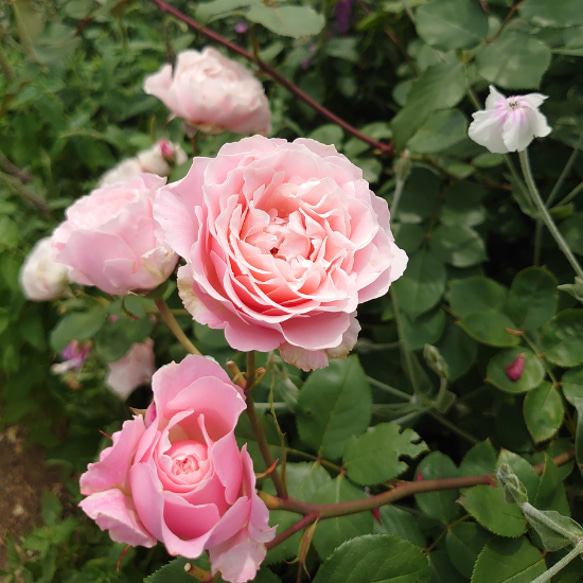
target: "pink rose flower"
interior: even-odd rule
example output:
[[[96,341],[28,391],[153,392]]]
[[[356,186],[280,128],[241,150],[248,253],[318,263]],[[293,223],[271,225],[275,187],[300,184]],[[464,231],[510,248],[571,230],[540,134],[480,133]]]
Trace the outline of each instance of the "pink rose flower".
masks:
[[[66,210],[66,220],[54,232],[53,239],[58,261],[72,268],[70,279],[84,285],[93,285],[110,294],[126,294],[133,290],[150,290],[164,282],[172,272],[177,262],[177,257],[167,245],[160,227],[153,217],[152,208],[157,189],[165,183],[165,179],[151,174],[143,174],[124,182],[119,182],[102,187],[79,199]]]
[[[261,83],[242,65],[224,56],[213,48],[207,47],[201,52],[189,49],[178,54],[174,72],[170,64],[166,64],[156,73],[147,77],[144,82],[144,91],[159,98],[170,110],[174,116],[182,118],[189,124],[206,133],[218,133],[227,130],[237,133],[256,133],[267,134],[271,130],[269,105]]]
[[[334,148],[309,139],[299,139],[294,142],[255,136],[222,147],[215,159],[195,158],[191,170],[184,178],[161,189],[155,207],[155,215],[166,233],[168,243],[187,262],[178,272],[179,294],[196,321],[215,329],[223,329],[229,345],[241,351],[279,349],[284,359],[305,370],[326,367],[328,359],[346,356],[354,345],[360,328],[356,319],[357,304],[385,295],[391,282],[401,276],[407,264],[407,255],[395,245],[390,229],[387,202],[372,193],[360,170]]]
[[[154,398],[144,417],[138,416],[124,423],[122,430],[112,435],[113,445],[102,452],[98,462],[90,464],[80,480],[81,491],[86,497],[79,505],[103,530],[108,529],[113,541],[150,547],[158,541],[163,542],[170,554],[195,559],[205,551],[209,552],[213,574],[220,571],[227,582],[240,583],[253,579],[266,553],[265,544],[273,538],[275,529],[268,526],[268,510],[255,491],[255,473],[245,446],[239,451],[234,433],[238,418],[246,406],[242,393],[215,362],[205,357],[190,355],[178,364],[172,363],[157,370],[152,379]]]
[[[155,370],[155,361],[153,349],[153,340],[148,338],[142,343],[134,343],[126,354],[119,360],[108,364],[108,371],[105,380],[105,384],[122,399],[126,399],[136,388],[143,384],[149,383]]]
[[[39,240],[30,251],[23,264],[19,273],[19,283],[24,296],[28,299],[34,301],[50,301],[63,297],[68,287],[69,281],[69,268],[56,260],[51,237],[46,237]]]

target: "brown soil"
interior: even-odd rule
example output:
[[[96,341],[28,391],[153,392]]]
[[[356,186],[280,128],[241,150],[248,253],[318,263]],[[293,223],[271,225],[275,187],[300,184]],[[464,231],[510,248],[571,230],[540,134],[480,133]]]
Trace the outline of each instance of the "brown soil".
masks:
[[[62,499],[67,497],[64,486],[59,482],[60,472],[59,468],[48,468],[45,464],[42,449],[36,446],[26,447],[26,428],[11,426],[0,432],[0,569],[6,569],[6,535],[10,534],[18,544],[23,535],[30,533],[34,527],[42,524],[41,509],[41,497],[43,492],[51,491]]]

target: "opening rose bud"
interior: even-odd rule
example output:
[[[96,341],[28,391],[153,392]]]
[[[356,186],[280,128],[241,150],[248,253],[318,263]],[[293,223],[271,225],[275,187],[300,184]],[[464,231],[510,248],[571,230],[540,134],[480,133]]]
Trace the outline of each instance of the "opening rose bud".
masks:
[[[161,189],[155,205],[155,215],[165,232],[168,243],[187,263],[178,270],[178,289],[185,306],[196,321],[215,329],[223,329],[230,347],[244,351],[258,350],[264,352],[279,349],[283,359],[305,370],[326,367],[329,358],[345,357],[355,344],[360,327],[356,319],[357,304],[385,295],[391,283],[401,276],[407,264],[407,254],[396,246],[390,229],[388,203],[372,193],[360,170],[334,148],[306,138],[292,142],[255,136],[222,147],[215,159],[196,157],[186,177]]]
[[[159,369],[152,378],[153,402],[144,415],[137,415],[112,436],[113,445],[102,451],[98,462],[90,464],[80,480],[81,492],[86,497],[79,505],[115,541],[149,547],[161,541],[171,555],[194,559],[208,551],[213,575],[220,571],[224,580],[233,583],[243,583],[254,578],[266,554],[265,543],[273,539],[276,529],[268,527],[268,510],[255,491],[255,476],[251,459],[245,446],[239,450],[234,433],[238,418],[246,406],[242,392],[214,360],[192,354],[178,364],[172,363]]]

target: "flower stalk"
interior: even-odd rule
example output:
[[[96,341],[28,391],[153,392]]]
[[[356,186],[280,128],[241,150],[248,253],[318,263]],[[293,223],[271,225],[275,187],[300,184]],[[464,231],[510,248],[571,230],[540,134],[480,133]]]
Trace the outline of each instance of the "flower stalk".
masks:
[[[181,345],[186,349],[188,353],[202,356],[201,352],[198,350],[186,335],[182,329],[165,301],[161,298],[155,300],[155,304],[160,314],[160,315]]]

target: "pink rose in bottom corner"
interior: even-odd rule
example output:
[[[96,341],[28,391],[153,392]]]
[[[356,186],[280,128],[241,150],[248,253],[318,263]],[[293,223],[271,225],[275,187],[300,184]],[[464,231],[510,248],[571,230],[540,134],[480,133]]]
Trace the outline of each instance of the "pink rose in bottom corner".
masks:
[[[129,351],[119,360],[108,364],[108,371],[105,380],[105,384],[122,399],[126,399],[136,388],[143,384],[149,383],[155,370],[155,361],[153,349],[153,340],[148,338],[142,343],[135,343],[131,346]]]
[[[160,189],[153,213],[166,233],[168,243],[187,263],[178,270],[178,290],[186,307],[196,321],[215,329],[223,329],[230,347],[243,351],[258,350],[264,352],[278,349],[285,360],[305,370],[326,367],[329,358],[344,357],[354,347],[360,327],[356,319],[357,304],[385,295],[392,282],[401,276],[407,264],[407,255],[395,244],[389,223],[390,215],[386,201],[372,193],[360,170],[334,148],[309,139],[298,139],[292,142],[255,136],[222,147],[215,158],[195,158],[188,174],[181,180]]]
[[[208,550],[213,574],[221,572],[223,579],[232,583],[243,583],[254,578],[266,554],[265,543],[273,539],[276,529],[268,527],[268,510],[255,491],[255,473],[245,446],[239,451],[234,433],[238,418],[246,407],[242,391],[232,383],[221,367],[212,360],[191,354],[178,364],[172,363],[159,369],[152,378],[153,401],[143,417],[139,415],[124,423],[122,429],[112,435],[113,445],[102,451],[98,462],[90,464],[80,480],[81,493],[87,496],[79,505],[103,530],[108,529],[113,541],[150,547],[161,541],[171,555],[194,559]]]

